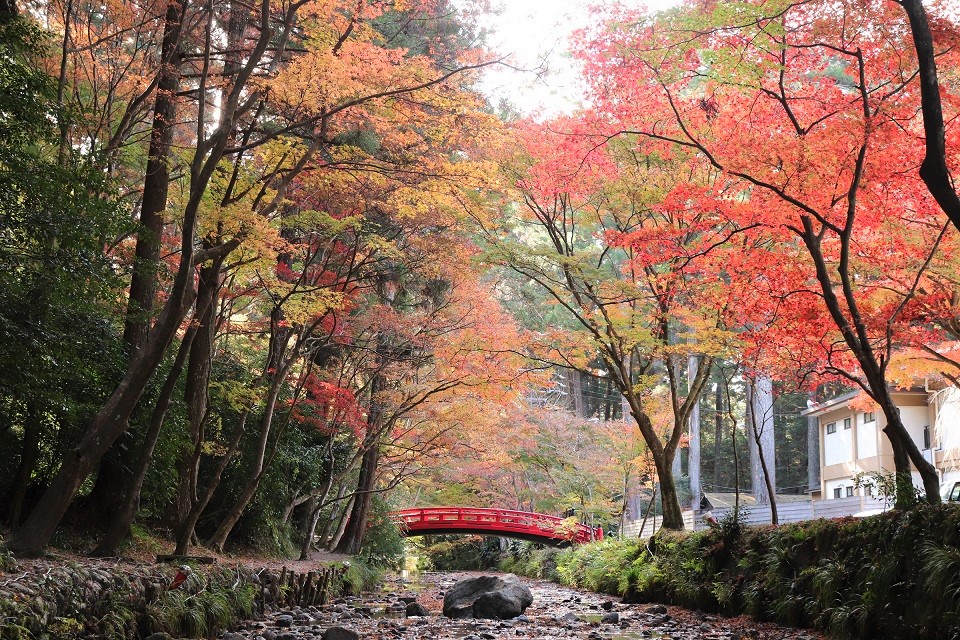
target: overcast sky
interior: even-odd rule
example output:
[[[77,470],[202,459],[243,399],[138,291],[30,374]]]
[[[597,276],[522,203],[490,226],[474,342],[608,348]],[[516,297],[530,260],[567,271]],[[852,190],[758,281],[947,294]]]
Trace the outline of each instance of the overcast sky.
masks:
[[[572,111],[577,107],[583,94],[578,73],[568,53],[567,37],[575,30],[587,25],[590,18],[587,8],[594,3],[586,0],[491,0],[497,13],[481,18],[481,24],[489,29],[488,46],[499,55],[512,55],[512,64],[527,71],[514,71],[501,67],[485,71],[481,89],[493,98],[494,104],[502,97],[527,116],[539,112],[546,116]],[[676,3],[676,0],[621,0],[628,6],[660,9]],[[545,66],[546,72],[538,76],[533,70]]]

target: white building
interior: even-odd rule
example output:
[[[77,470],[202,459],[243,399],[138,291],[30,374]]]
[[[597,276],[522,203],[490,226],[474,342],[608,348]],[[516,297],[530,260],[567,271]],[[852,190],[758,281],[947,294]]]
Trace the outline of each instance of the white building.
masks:
[[[856,487],[855,478],[860,474],[890,474],[895,469],[892,448],[883,430],[887,423],[882,413],[855,409],[852,405],[862,392],[856,391],[808,408],[804,415],[817,418],[819,427],[820,488],[811,488],[812,498],[826,500],[847,497],[876,495],[873,486]],[[928,461],[934,464],[940,474],[942,483],[960,480],[960,390],[951,387],[937,390],[924,388],[892,392],[893,398],[900,411],[901,418],[911,437]],[[922,489],[919,474],[914,470],[914,484]]]

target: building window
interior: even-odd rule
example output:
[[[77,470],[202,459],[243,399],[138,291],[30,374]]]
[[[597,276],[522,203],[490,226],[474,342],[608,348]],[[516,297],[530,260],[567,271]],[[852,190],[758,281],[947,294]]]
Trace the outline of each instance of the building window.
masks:
[[[929,426],[924,426],[923,431],[923,449],[928,451],[931,447],[931,437],[930,430]]]
[[[849,418],[844,418],[843,423],[843,428],[846,429],[850,429],[852,425],[852,419],[848,417]]]
[[[865,413],[864,414],[864,423],[866,423],[875,422],[876,418],[875,412],[867,412]]]
[[[854,487],[850,486],[851,487],[846,487],[846,497],[853,497],[854,493]]]
[[[833,497],[836,498],[841,498],[842,496],[842,487],[835,487],[833,491]]]
[[[836,432],[836,424],[835,422],[831,422],[826,425],[826,430],[827,434],[832,434]]]

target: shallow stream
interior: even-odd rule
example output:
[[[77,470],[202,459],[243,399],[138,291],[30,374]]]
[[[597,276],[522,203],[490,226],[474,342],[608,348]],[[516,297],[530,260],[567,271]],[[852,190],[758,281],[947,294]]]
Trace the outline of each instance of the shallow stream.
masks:
[[[523,579],[533,592],[534,602],[521,617],[510,620],[451,620],[441,615],[443,592],[458,580],[477,573],[432,572],[404,573],[389,578],[380,591],[339,599],[325,606],[273,611],[260,620],[249,621],[224,638],[228,640],[306,640],[322,638],[329,628],[338,627],[355,632],[365,639],[545,640],[581,638],[591,640],[645,640],[652,639],[695,640],[819,640],[820,636],[812,632],[755,623],[742,619],[730,619],[659,605],[628,605],[606,596],[568,588],[544,581]],[[428,610],[428,616],[406,617],[406,603],[415,600]]]

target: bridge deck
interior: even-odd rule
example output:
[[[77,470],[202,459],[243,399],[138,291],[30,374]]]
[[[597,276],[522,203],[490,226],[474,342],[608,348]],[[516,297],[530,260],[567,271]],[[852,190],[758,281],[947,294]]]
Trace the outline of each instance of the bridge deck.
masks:
[[[513,537],[551,544],[577,544],[602,539],[602,527],[593,528],[558,517],[537,513],[500,509],[453,507],[431,507],[416,509],[405,509],[390,514],[399,523],[406,536],[452,533],[475,533]]]

